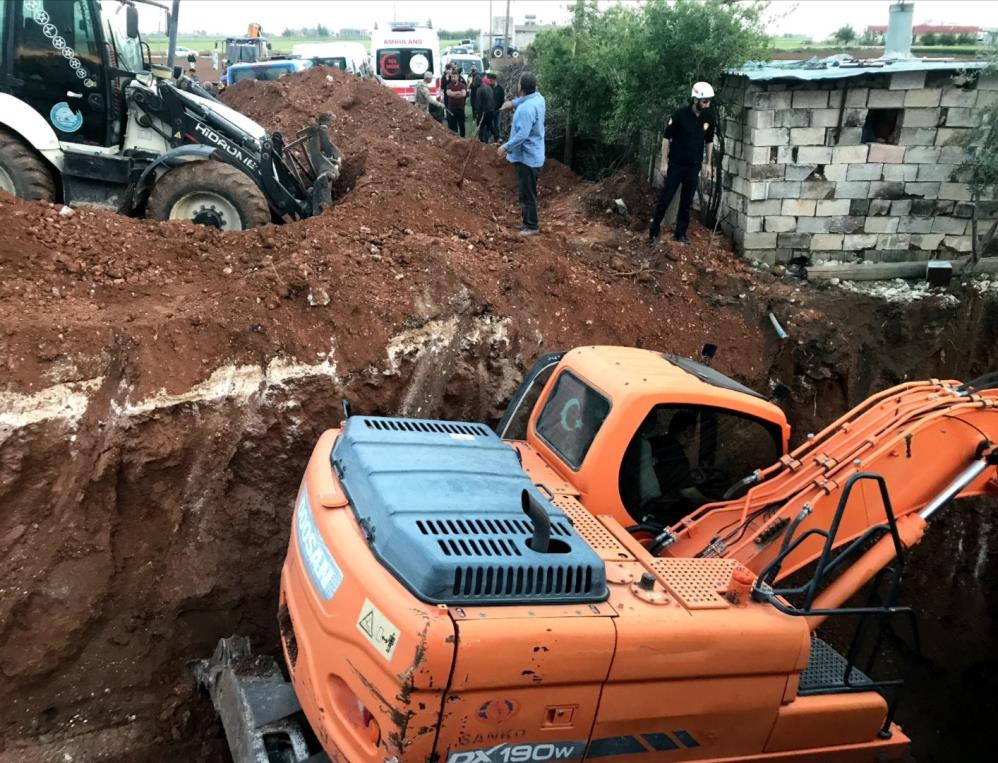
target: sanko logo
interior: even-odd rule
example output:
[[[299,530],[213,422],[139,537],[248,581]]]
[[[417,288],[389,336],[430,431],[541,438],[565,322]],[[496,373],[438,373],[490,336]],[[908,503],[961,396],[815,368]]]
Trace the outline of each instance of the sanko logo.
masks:
[[[564,742],[560,743],[524,744],[512,745],[504,743],[488,749],[451,753],[447,759],[447,763],[527,763],[533,761],[573,760],[581,758],[586,742]]]

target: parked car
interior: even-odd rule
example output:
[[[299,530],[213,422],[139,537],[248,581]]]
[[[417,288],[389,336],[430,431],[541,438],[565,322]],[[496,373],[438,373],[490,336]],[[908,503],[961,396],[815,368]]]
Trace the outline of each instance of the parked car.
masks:
[[[305,43],[294,45],[292,49],[292,57],[311,60],[313,64],[334,67],[359,76],[367,76],[371,71],[370,60],[367,50],[363,44],[356,42],[335,42],[333,43]]]
[[[175,46],[175,59],[180,60],[187,60],[190,54],[194,54],[195,58],[199,57],[199,53],[195,50],[182,46]]]
[[[312,61],[308,59],[274,59],[263,62],[232,64],[221,78],[225,85],[232,85],[244,79],[268,80],[276,80],[285,75],[302,71],[312,67]]]

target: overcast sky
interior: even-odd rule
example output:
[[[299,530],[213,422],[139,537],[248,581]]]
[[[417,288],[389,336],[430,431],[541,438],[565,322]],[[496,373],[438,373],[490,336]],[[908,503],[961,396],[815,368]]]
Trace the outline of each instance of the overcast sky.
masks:
[[[376,21],[432,19],[435,29],[487,28],[491,4],[492,15],[501,16],[506,4],[504,0],[397,0],[202,0],[182,0],[180,8],[180,33],[204,30],[214,34],[241,34],[249,22],[259,22],[268,34],[277,35],[287,27],[297,28],[321,23],[330,28],[371,28]],[[869,24],[887,24],[890,0],[773,0],[769,10],[769,28],[773,34],[798,33],[818,39],[826,38],[841,25],[849,23],[860,32]],[[993,0],[916,0],[914,23],[948,23],[998,27],[998,3]],[[528,14],[534,14],[539,22],[563,22],[569,17],[567,0],[511,0],[511,14],[518,23]],[[613,3],[600,0],[601,7]]]

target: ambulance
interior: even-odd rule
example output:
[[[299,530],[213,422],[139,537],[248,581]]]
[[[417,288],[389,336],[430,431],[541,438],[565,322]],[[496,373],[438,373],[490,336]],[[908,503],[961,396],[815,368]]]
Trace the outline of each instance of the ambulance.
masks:
[[[415,88],[428,70],[434,75],[430,86],[431,96],[439,91],[442,66],[438,36],[434,29],[410,23],[391,23],[388,29],[375,29],[371,43],[371,57],[375,72],[380,81],[402,97],[411,102],[415,100]]]

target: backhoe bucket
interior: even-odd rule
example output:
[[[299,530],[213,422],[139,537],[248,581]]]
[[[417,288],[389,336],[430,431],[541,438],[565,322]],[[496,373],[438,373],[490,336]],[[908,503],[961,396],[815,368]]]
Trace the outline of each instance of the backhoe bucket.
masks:
[[[296,139],[284,148],[283,155],[287,169],[292,173],[306,192],[312,214],[317,214],[332,202],[332,184],[339,178],[343,162],[342,154],[329,138],[328,127],[334,118],[329,114],[321,114],[316,123],[298,132]]]

